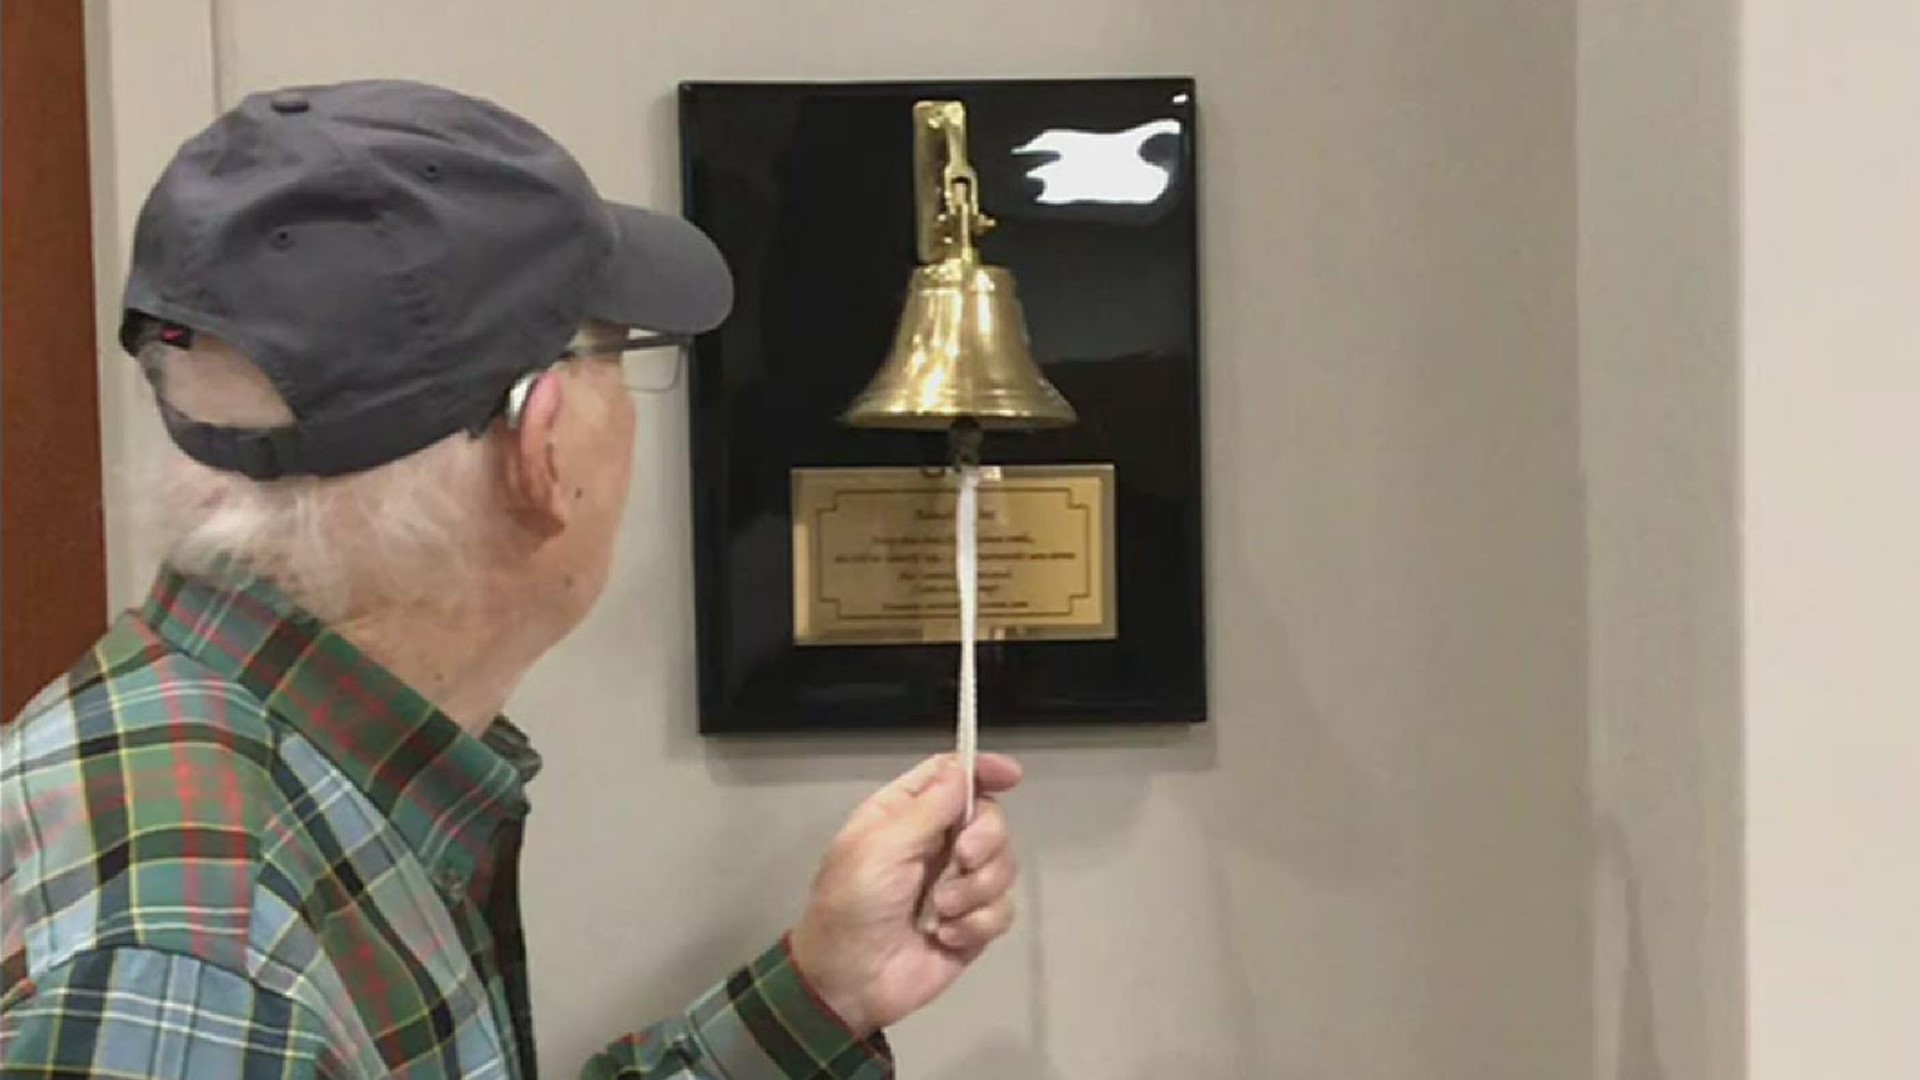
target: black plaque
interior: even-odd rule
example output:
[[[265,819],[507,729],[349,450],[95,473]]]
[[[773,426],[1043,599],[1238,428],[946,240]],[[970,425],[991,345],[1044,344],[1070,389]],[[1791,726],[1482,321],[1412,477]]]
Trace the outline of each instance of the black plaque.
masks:
[[[985,640],[978,651],[983,727],[1202,721],[1206,712],[1195,169],[1195,88],[1187,78],[861,84],[691,83],[681,89],[686,212],[718,242],[735,274],[739,293],[733,318],[697,344],[690,374],[690,422],[701,732],[708,734],[948,727],[953,719],[957,653],[953,644],[804,645],[795,641],[792,495],[795,470],[943,465],[948,450],[943,436],[846,428],[837,419],[887,355],[916,256],[911,111],[916,100],[949,99],[965,102],[983,209],[1000,223],[982,244],[985,260],[1015,273],[1037,359],[1079,413],[1079,424],[1059,431],[988,436],[982,456],[990,465],[1112,467],[1117,635],[1108,640]]]

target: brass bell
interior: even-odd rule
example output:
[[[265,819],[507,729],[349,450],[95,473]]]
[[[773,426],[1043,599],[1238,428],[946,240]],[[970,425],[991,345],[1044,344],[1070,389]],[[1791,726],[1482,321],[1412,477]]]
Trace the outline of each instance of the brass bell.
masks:
[[[980,263],[975,240],[995,224],[979,209],[976,176],[966,157],[966,112],[959,102],[922,102],[915,105],[915,167],[920,265],[913,275],[890,354],[872,380],[841,418],[849,426],[917,430],[944,430],[968,420],[983,430],[1035,429],[1070,425],[1077,419],[1073,408],[1042,374],[1030,351],[1024,315],[1010,271]]]

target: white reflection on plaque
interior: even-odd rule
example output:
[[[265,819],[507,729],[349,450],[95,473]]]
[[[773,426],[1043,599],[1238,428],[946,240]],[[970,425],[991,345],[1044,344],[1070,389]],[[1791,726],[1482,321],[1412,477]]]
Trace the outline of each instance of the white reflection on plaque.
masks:
[[[1050,205],[1090,203],[1145,205],[1161,199],[1172,182],[1171,170],[1142,156],[1145,145],[1156,136],[1178,134],[1181,124],[1175,119],[1160,119],[1121,132],[1094,132],[1065,129],[1049,129],[1013,151],[1017,154],[1053,154],[1053,159],[1030,169],[1027,176],[1043,184],[1037,202]]]

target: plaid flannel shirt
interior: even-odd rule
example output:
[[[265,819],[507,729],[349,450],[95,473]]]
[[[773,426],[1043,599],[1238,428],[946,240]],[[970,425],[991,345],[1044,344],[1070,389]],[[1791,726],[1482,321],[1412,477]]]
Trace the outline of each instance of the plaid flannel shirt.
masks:
[[[518,852],[527,803],[522,789],[539,764],[523,735],[503,719],[477,739],[267,585],[220,586],[163,571],[145,607],[121,618],[95,649],[0,736],[0,1077],[534,1077],[535,1059],[518,905]],[[808,988],[783,941],[698,999],[685,1014],[618,1040],[584,1066],[588,1080],[823,1078],[874,1080],[893,1075],[883,1039],[856,1040]]]

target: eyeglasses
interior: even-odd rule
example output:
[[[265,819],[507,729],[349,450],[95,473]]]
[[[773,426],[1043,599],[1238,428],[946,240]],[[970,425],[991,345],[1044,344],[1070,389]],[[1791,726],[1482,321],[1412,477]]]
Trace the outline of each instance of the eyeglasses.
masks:
[[[580,342],[563,351],[557,359],[561,361],[588,358],[617,358],[621,365],[623,382],[629,390],[651,394],[668,392],[676,387],[685,364],[686,348],[693,339],[684,335],[632,333],[621,339]],[[657,365],[634,359],[634,354],[668,348],[674,349],[672,366],[662,375]]]
[[[555,363],[590,358],[615,358],[621,362],[623,382],[629,390],[652,394],[665,393],[677,386],[691,337],[682,335],[629,333],[625,338],[602,341],[581,341],[569,347],[556,357]],[[548,369],[542,368],[522,375],[510,388],[496,415],[503,415],[510,428],[517,428],[532,384]],[[673,364],[663,384],[655,371],[652,377],[629,359],[630,355],[664,348],[674,348]]]

